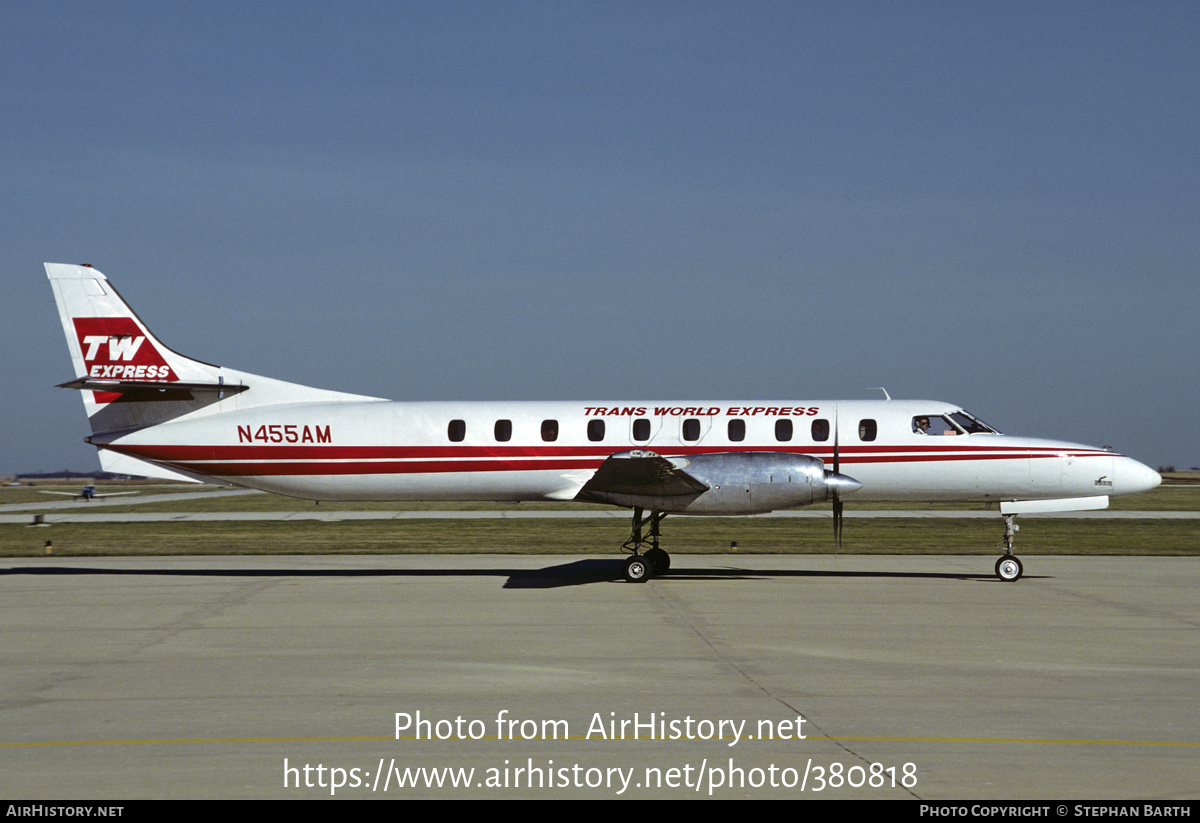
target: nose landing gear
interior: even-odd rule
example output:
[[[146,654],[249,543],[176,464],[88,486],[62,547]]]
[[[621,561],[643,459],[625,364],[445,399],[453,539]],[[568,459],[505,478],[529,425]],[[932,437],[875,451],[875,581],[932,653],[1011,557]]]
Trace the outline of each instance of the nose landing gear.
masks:
[[[1019,531],[1019,527],[1015,524],[1015,514],[1003,514],[1005,522],[1004,542],[1000,545],[1005,549],[1005,554],[996,561],[995,572],[998,578],[1004,582],[1015,582],[1023,576],[1023,564],[1013,553],[1014,535]]]

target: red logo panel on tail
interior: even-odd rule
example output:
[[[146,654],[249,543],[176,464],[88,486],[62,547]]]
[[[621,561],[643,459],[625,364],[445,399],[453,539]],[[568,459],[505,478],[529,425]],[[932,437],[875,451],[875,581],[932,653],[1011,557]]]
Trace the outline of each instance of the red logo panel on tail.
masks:
[[[179,381],[178,377],[131,317],[108,317],[104,318],[74,318],[73,320],[89,378],[153,383]],[[119,397],[118,393],[94,392],[97,403],[111,402]]]

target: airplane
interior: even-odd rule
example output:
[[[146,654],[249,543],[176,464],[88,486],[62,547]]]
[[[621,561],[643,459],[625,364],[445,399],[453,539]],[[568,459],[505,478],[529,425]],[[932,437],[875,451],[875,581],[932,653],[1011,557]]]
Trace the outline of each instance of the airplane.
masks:
[[[67,496],[74,498],[81,498],[86,501],[90,501],[96,498],[100,498],[116,496],[125,496],[138,494],[138,491],[98,493],[94,484],[85,484],[82,488],[80,493],[65,492],[49,490],[38,490],[45,494],[51,494]]]
[[[166,348],[147,328],[103,274],[89,265],[45,264],[77,376],[60,387],[80,390],[102,466],[107,471],[167,479],[228,484],[300,498],[329,501],[545,501],[605,503],[633,510],[623,576],[638,583],[669,571],[670,555],[660,547],[661,521],[668,515],[753,515],[832,501],[834,539],[840,544],[845,496],[860,502],[997,502],[1006,527],[994,573],[1003,582],[1017,581],[1025,572],[1013,549],[1017,514],[1104,509],[1110,497],[1152,490],[1162,482],[1157,471],[1106,448],[1002,434],[952,402],[916,400],[828,401],[761,401],[399,402],[293,384],[191,359]]]

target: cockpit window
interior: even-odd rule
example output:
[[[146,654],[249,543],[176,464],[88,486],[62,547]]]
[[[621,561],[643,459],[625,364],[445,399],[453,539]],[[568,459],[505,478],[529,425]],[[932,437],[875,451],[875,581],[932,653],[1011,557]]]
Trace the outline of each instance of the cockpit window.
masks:
[[[950,418],[969,434],[978,433],[989,433],[998,434],[999,432],[972,415],[964,411],[959,411],[950,415]]]
[[[960,430],[953,425],[946,417],[939,415],[918,415],[912,419],[912,429],[915,434],[933,436],[951,436],[961,434]]]

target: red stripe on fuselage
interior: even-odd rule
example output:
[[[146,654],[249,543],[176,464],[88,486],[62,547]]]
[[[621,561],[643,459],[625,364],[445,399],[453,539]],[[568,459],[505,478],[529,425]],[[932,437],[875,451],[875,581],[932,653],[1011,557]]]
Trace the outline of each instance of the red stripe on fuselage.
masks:
[[[426,461],[318,463],[300,462],[278,463],[198,463],[166,461],[168,465],[191,472],[224,477],[249,476],[289,476],[293,475],[326,476],[396,474],[448,474],[466,472],[517,472],[597,468],[602,461],[594,460],[536,460],[515,462],[502,460],[437,462]]]
[[[416,459],[606,457],[616,452],[644,448],[639,445],[552,446],[352,446],[238,445],[230,446],[134,445],[114,444],[101,447],[149,460],[317,460]],[[1092,449],[1067,449],[1054,447],[1004,446],[882,446],[847,446],[839,448],[839,456],[882,456],[909,453],[928,457],[957,454],[1011,457],[1047,456],[1117,456],[1114,452]],[[800,447],[789,443],[769,446],[696,446],[658,447],[657,453],[669,456],[696,454],[760,452],[791,453],[815,456],[833,455],[833,446]]]
[[[613,447],[577,446],[462,446],[402,447],[380,446],[188,446],[148,445],[144,446],[106,446],[115,451],[197,473],[220,476],[432,474],[539,471],[597,468],[613,451]],[[992,446],[984,448],[941,446],[852,446],[838,449],[841,468],[861,464],[1019,460],[1068,456],[1113,456],[1113,452],[1046,447]],[[752,452],[768,452],[806,454],[830,461],[833,447],[817,447],[802,451],[782,445],[771,447],[723,448],[685,447],[662,451],[669,455]]]

